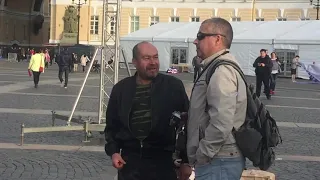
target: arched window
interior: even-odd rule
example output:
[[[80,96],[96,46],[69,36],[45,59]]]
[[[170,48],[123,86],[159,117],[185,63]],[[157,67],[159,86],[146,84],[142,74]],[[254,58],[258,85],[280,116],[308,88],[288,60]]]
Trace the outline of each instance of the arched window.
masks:
[[[44,0],[35,0],[34,3],[33,11],[38,12],[42,11],[41,10],[42,5],[43,1]]]

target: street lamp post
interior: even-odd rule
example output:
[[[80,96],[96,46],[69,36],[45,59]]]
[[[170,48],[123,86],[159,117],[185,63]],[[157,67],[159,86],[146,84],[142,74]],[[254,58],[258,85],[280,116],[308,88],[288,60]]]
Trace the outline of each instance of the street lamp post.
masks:
[[[81,0],[78,0],[78,3],[75,2],[75,0],[72,0],[72,4],[76,5],[77,7],[78,16],[77,14],[78,22],[78,29],[77,40],[77,44],[79,44],[80,30],[80,12],[82,5],[86,4],[87,0],[84,0],[84,3],[81,3]]]
[[[316,21],[317,20],[319,20],[319,14],[320,4],[320,0],[316,0],[318,1],[314,4],[313,4],[313,0],[310,0],[310,4],[311,6],[312,4],[317,11]]]

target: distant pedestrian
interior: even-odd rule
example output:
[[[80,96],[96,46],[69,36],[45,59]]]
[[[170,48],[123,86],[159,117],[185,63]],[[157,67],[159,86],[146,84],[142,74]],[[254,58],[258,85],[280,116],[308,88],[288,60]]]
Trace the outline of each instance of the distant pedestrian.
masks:
[[[270,80],[271,70],[273,65],[270,58],[267,56],[265,48],[260,50],[260,55],[255,61],[253,65],[254,68],[255,66],[256,80],[256,94],[258,98],[259,96],[260,98],[262,82],[264,85],[265,89],[264,93],[265,92],[267,99],[271,99],[270,92],[270,86],[269,78]]]
[[[78,54],[74,54],[73,63],[74,64],[73,71],[76,72],[78,71],[78,65],[79,61],[77,55]]]
[[[273,95],[274,95],[275,91],[276,81],[278,73],[281,71],[281,63],[279,61],[275,52],[272,52],[271,55],[271,61],[273,65],[272,68],[270,79],[270,94]]]
[[[59,79],[61,83],[61,87],[67,88],[68,82],[68,78],[70,71],[70,66],[73,62],[72,61],[72,55],[68,53],[67,49],[66,51],[62,52],[64,53],[60,55],[58,64],[59,66]],[[65,79],[62,78],[63,72],[65,75]],[[64,85],[63,83],[64,81]]]
[[[84,54],[83,56],[82,54],[80,61],[81,61],[82,71],[85,72],[86,65],[88,61],[88,57]]]
[[[292,59],[291,66],[291,72],[292,82],[296,82],[296,78],[297,68],[299,62],[299,58],[300,58],[297,54],[293,60]]]
[[[34,83],[34,87],[37,88],[38,88],[39,78],[40,80],[40,74],[44,72],[45,61],[43,60],[45,59],[41,52],[42,51],[37,51],[33,56],[32,54],[29,64],[28,71],[32,71]]]
[[[48,50],[45,50],[44,57],[45,55],[45,68],[48,68],[50,61],[50,56]]]

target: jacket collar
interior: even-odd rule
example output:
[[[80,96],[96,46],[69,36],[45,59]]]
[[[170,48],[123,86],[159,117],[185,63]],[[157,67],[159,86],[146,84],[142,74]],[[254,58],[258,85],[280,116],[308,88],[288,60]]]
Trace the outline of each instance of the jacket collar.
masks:
[[[152,84],[159,82],[160,77],[161,79],[162,74],[160,73],[158,73],[156,77],[152,80]],[[137,73],[138,72],[135,72],[135,73],[132,77],[131,75],[131,80],[134,85],[138,84],[136,83]]]
[[[221,50],[208,57],[202,61],[202,63],[205,67],[206,66],[209,64],[210,64],[210,62],[218,56],[222,54],[227,51],[231,51],[228,49],[224,49],[222,50]]]

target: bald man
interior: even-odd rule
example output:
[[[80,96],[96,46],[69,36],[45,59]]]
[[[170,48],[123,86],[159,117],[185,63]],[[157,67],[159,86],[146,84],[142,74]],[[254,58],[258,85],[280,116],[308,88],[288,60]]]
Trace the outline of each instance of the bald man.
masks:
[[[189,104],[189,101],[182,81],[172,76],[161,74],[159,72],[159,58],[158,51],[155,46],[147,42],[140,42],[133,49],[133,57],[132,61],[135,66],[137,71],[134,76],[123,79],[114,86],[111,93],[107,109],[105,134],[107,143],[105,147],[107,155],[111,156],[113,165],[118,171],[118,180],[176,180],[177,176],[174,166],[172,156],[175,150],[176,127],[170,125],[170,120],[174,111],[187,112]],[[183,161],[187,161],[186,155],[182,157]]]
[[[213,18],[203,21],[197,34],[197,38],[194,41],[197,50],[197,54],[203,61],[204,68],[203,72],[194,86],[191,97],[190,102],[188,125],[187,151],[190,165],[195,166],[195,178],[198,180],[239,180],[245,165],[244,157],[237,146],[232,133],[233,128],[237,129],[245,122],[247,103],[246,90],[246,86],[239,73],[232,67],[228,65],[222,65],[216,68],[207,85],[206,75],[211,66],[217,60],[226,60],[238,64],[237,60],[229,51],[233,38],[233,30],[229,22],[221,18]]]

